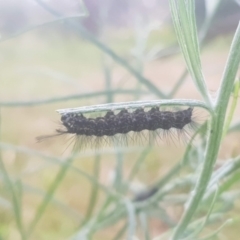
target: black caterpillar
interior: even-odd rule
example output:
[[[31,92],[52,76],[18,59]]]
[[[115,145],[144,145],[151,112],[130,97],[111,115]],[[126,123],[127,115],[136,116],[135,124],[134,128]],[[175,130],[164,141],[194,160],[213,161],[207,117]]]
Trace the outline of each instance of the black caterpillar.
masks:
[[[70,112],[62,114],[61,119],[62,125],[66,128],[62,129],[57,129],[55,135],[45,136],[41,136],[37,138],[38,142],[46,138],[66,134],[74,134],[80,140],[74,144],[78,144],[77,148],[88,145],[94,145],[94,147],[98,147],[102,143],[109,143],[109,139],[114,141],[117,140],[117,144],[123,140],[127,140],[128,133],[132,132],[138,134],[147,129],[151,133],[155,134],[156,132],[158,137],[162,130],[168,134],[174,129],[181,133],[182,132],[186,133],[185,126],[192,128],[197,124],[193,120],[193,108],[189,108],[184,110],[175,111],[162,111],[157,107],[152,107],[149,111],[145,111],[143,108],[138,108],[134,111],[130,112],[126,109],[121,110],[120,112],[116,114],[112,111],[108,111],[104,117],[88,118],[81,113]]]
[[[192,126],[195,124],[192,118],[193,108],[189,108],[185,110],[174,111],[160,111],[158,107],[153,107],[148,111],[146,111],[142,108],[138,108],[134,111],[130,112],[126,109],[121,110],[120,112],[116,114],[112,111],[108,111],[104,117],[89,118],[85,117],[82,113],[66,113],[61,116],[61,121],[65,129],[57,129],[57,135],[68,134],[74,134],[78,137],[82,137],[81,141],[84,142],[79,144],[85,144],[84,141],[90,142],[94,141],[97,145],[101,139],[106,139],[106,137],[114,137],[118,134],[121,134],[123,136],[131,132],[139,133],[142,131],[147,130],[153,132],[159,129],[165,130],[165,131],[173,129],[183,131],[185,126],[189,125]],[[46,136],[41,137],[36,138],[40,140],[44,139]]]
[[[82,115],[84,114],[73,113],[69,113],[62,115],[61,120],[63,124],[66,128],[66,133],[70,133],[80,135],[101,137],[104,136],[113,136],[116,134],[125,134],[131,131],[135,132],[139,132],[145,130],[153,131],[159,129],[169,130],[170,128],[183,129],[184,126],[192,122],[192,113],[193,109],[189,108],[185,110],[175,112],[165,111],[161,111],[156,106],[147,112],[145,112],[143,108],[137,108],[134,112],[130,113],[126,109],[122,110],[117,114],[115,115],[113,111],[108,111],[104,117],[91,118],[87,118]],[[62,132],[62,130],[57,130],[58,132]]]

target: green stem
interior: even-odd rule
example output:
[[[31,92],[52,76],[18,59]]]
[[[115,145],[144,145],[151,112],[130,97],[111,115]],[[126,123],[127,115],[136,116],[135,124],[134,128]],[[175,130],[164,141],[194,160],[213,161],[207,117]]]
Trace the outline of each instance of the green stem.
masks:
[[[224,123],[227,107],[233,86],[236,75],[238,70],[240,59],[240,24],[239,24],[234,37],[225,69],[221,83],[219,92],[215,106],[214,111],[215,113],[212,117],[208,134],[208,139],[203,168],[200,174],[200,177],[195,188],[193,197],[190,200],[188,206],[181,219],[173,235],[172,240],[176,240],[180,239],[191,220],[193,216],[196,211],[198,206],[204,195],[206,189],[208,185],[218,153],[222,137]]]
[[[91,193],[89,202],[87,211],[86,216],[84,220],[81,225],[83,226],[91,217],[95,206],[96,204],[98,193],[99,188],[98,184],[95,183],[98,182],[100,173],[101,166],[100,165],[101,160],[100,155],[97,154],[94,161],[94,178],[96,181],[96,182],[92,184],[92,193]]]
[[[38,208],[33,220],[32,221],[29,227],[27,235],[28,239],[33,232],[36,226],[43,215],[44,214],[47,207],[57,189],[60,184],[65,176],[67,172],[71,166],[74,159],[75,158],[70,158],[66,160],[66,161],[61,167],[54,180],[49,188],[49,189],[43,200]]]
[[[0,151],[0,171],[2,172],[3,178],[6,184],[11,196],[12,200],[13,210],[15,217],[16,223],[22,240],[26,239],[25,232],[22,221],[21,209],[20,202],[19,200],[20,196],[17,196],[17,194],[14,188],[14,183],[12,182],[10,177],[5,167],[5,165],[2,159],[2,156]],[[1,118],[0,120],[0,125],[1,123]]]
[[[227,118],[224,128],[223,135],[222,137],[224,138],[227,133],[229,129],[230,124],[233,118],[234,113],[237,105],[238,99],[238,95],[240,88],[240,81],[237,81],[234,88],[233,100],[230,108],[230,111]]]
[[[3,175],[3,177],[5,181],[10,194],[11,194],[13,209],[17,226],[22,240],[26,239],[25,232],[22,221],[21,211],[21,207],[19,204],[18,197],[15,191],[14,186],[10,178],[3,162],[1,156],[0,157],[0,168]]]
[[[40,105],[47,104],[51,104],[57,102],[63,102],[78,99],[95,98],[99,96],[105,96],[110,94],[113,95],[117,94],[132,95],[137,93],[139,94],[143,94],[145,95],[150,93],[146,91],[141,91],[141,92],[134,90],[113,89],[111,90],[97,91],[93,92],[80,94],[65,96],[53,98],[46,99],[40,100],[20,101],[10,101],[8,102],[0,101],[0,106],[5,107],[10,107],[29,106],[27,107]]]

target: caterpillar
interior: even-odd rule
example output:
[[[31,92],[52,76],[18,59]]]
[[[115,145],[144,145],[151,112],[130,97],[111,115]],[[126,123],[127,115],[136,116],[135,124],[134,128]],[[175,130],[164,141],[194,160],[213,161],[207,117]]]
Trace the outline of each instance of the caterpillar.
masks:
[[[147,130],[155,136],[160,136],[162,130],[164,134],[172,130],[176,130],[179,133],[185,132],[187,126],[191,128],[195,127],[196,123],[193,119],[193,108],[190,107],[184,110],[174,111],[162,111],[157,107],[153,107],[146,111],[141,107],[137,107],[134,111],[130,112],[126,108],[115,114],[114,111],[110,110],[106,112],[105,116],[93,118],[91,117],[86,117],[81,113],[74,112],[62,113],[61,119],[61,123],[64,128],[62,129],[56,129],[56,135],[41,136],[36,139],[40,142],[47,137],[66,134],[70,134],[74,135],[78,138],[80,146],[81,147],[89,145],[94,145],[94,147],[98,147],[102,143],[107,143],[111,140],[118,143],[125,139],[127,142],[127,136],[131,133],[140,134],[144,131]]]

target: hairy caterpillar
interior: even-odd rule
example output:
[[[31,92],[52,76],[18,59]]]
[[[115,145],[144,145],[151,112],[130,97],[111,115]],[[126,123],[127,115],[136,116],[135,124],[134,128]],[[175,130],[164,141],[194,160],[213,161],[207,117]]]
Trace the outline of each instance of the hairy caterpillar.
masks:
[[[56,134],[51,136],[67,134],[71,134],[77,137],[78,147],[82,148],[89,145],[95,147],[97,147],[103,143],[115,142],[119,143],[128,141],[129,134],[133,133],[132,138],[134,138],[134,134],[141,137],[139,134],[147,130],[153,138],[167,134],[174,130],[178,133],[186,133],[186,128],[193,128],[196,124],[193,119],[193,108],[190,107],[184,110],[174,111],[162,111],[157,107],[153,107],[146,111],[141,107],[137,108],[131,112],[126,109],[122,109],[120,112],[115,114],[112,110],[106,112],[105,116],[93,118],[89,117],[90,118],[85,117],[82,113],[72,112],[62,113],[61,122],[64,128],[56,130]],[[38,142],[52,135],[48,136],[41,136],[37,138]]]

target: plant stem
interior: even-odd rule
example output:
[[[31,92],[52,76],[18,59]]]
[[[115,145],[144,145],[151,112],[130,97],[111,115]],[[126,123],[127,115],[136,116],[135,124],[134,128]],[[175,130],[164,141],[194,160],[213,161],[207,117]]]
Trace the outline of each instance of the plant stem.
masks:
[[[235,79],[238,70],[240,59],[240,24],[239,24],[233,40],[228,59],[222,80],[214,111],[215,113],[212,117],[210,125],[208,132],[208,138],[204,164],[203,168],[198,181],[195,188],[194,193],[188,204],[187,208],[180,221],[173,235],[172,240],[176,240],[180,239],[191,220],[193,216],[196,211],[198,206],[202,199],[209,182],[218,153],[221,141],[225,117],[230,96],[231,92]]]

